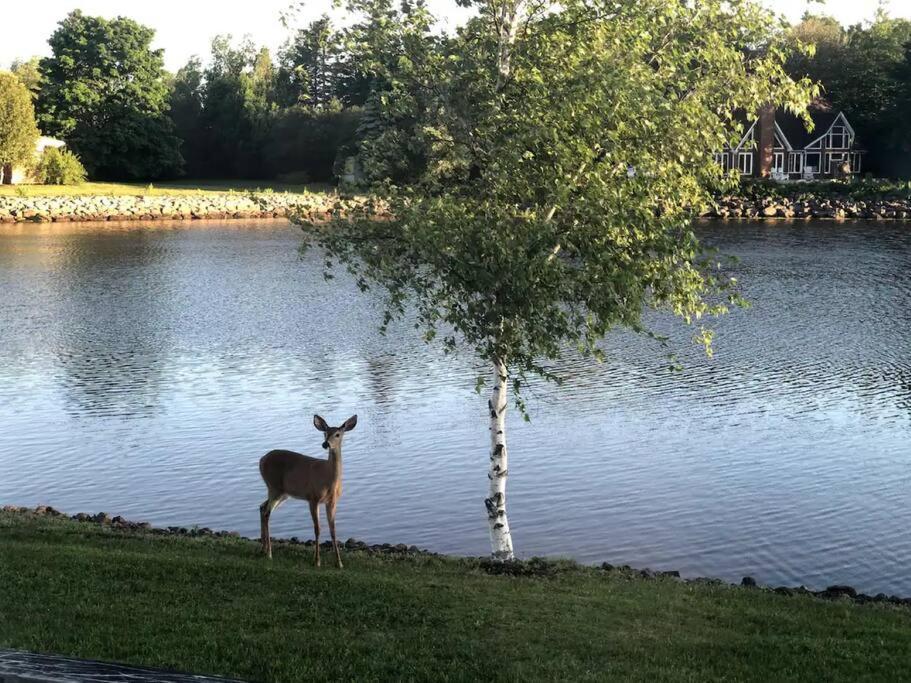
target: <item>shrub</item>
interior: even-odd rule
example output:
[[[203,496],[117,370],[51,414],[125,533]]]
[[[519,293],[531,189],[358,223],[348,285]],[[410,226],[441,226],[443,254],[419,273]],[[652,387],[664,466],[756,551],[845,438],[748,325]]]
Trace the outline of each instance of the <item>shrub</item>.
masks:
[[[51,185],[74,185],[83,183],[86,178],[86,171],[79,159],[75,154],[66,149],[46,148],[37,164],[35,171],[36,180],[42,184]]]

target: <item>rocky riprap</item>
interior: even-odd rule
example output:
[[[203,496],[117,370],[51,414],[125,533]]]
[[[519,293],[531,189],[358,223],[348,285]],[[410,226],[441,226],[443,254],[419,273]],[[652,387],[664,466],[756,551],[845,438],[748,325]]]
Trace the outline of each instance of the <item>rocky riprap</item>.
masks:
[[[911,199],[903,198],[886,198],[859,200],[849,198],[783,197],[774,197],[753,198],[738,196],[726,196],[716,199],[715,205],[702,213],[702,217],[729,219],[826,219],[836,220],[853,219],[878,220],[911,220]]]
[[[628,565],[616,566],[609,563],[602,563],[601,570],[608,572],[618,572],[632,577],[644,579],[670,579],[692,584],[723,585],[738,586],[743,588],[760,590],[786,596],[802,595],[831,600],[846,600],[858,603],[885,603],[907,607],[911,607],[911,599],[883,593],[872,595],[859,592],[853,587],[845,585],[832,585],[822,590],[812,591],[804,586],[792,587],[780,586],[776,587],[759,584],[752,576],[744,576],[739,584],[728,584],[720,579],[709,577],[681,578],[678,571],[655,571],[648,569],[635,569]]]
[[[237,531],[214,530],[207,527],[184,527],[180,526],[154,527],[149,522],[128,520],[121,516],[112,516],[105,512],[93,513],[79,513],[68,515],[50,506],[41,505],[33,508],[10,505],[5,505],[0,510],[7,513],[60,518],[67,518],[77,522],[89,523],[127,531],[144,532],[154,535],[191,537],[242,538]],[[399,544],[370,544],[350,537],[343,544],[344,548],[370,554],[437,556],[436,554],[413,545]],[[299,545],[311,547],[315,544],[314,540],[302,540],[294,536],[286,539],[273,538],[273,543],[278,544]],[[321,548],[331,549],[331,542],[327,541],[321,544]],[[258,543],[258,539],[242,539]]]
[[[804,595],[829,600],[845,600],[856,603],[882,603],[911,608],[911,599],[883,593],[873,595],[865,594],[848,585],[833,585],[817,592],[804,587],[767,586],[758,583],[753,577],[745,576],[739,584],[728,584],[721,579],[710,577],[694,577],[682,578],[678,570],[637,569],[627,565],[615,565],[605,562],[600,565],[601,571],[632,579],[678,581],[684,583],[722,586],[726,585],[769,592],[786,596]],[[258,544],[258,539],[244,539],[236,531],[214,531],[208,528],[170,526],[166,528],[157,528],[148,523],[127,520],[120,516],[111,516],[104,512],[94,513],[78,513],[70,516],[49,506],[25,507],[5,505],[0,510],[5,513],[62,518],[128,531],[168,536],[231,538]],[[536,557],[505,562],[482,558],[457,558],[489,574],[519,577],[533,577],[544,578],[579,569],[581,565],[571,560],[558,560]],[[349,537],[342,546],[348,550],[380,555],[442,557],[440,554],[404,544],[369,544]],[[295,537],[285,539],[273,538],[273,543],[313,547],[314,540],[303,541]],[[331,542],[321,543],[322,548],[331,549]]]
[[[193,195],[51,196],[0,196],[0,223],[44,222],[121,221],[186,220],[197,219],[239,219],[284,218],[293,213],[312,221],[326,220],[337,207],[338,197],[331,194],[251,193],[246,194],[226,192]]]

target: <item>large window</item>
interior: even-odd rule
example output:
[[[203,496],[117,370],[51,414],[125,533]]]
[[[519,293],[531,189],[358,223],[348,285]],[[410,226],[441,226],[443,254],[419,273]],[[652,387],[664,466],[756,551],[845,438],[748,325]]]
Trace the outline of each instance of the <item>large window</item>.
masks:
[[[826,173],[830,174],[840,169],[840,167],[846,160],[850,162],[850,154],[844,153],[826,153]]]
[[[846,127],[842,126],[834,126],[830,129],[827,147],[834,149],[847,149],[849,146],[849,136]]]
[[[811,172],[817,173],[821,171],[821,156],[819,152],[815,153],[806,153],[805,165],[807,169],[813,171]]]
[[[776,152],[773,156],[772,173],[784,173],[784,153]]]
[[[789,156],[789,173],[794,173],[799,174],[803,172],[804,160],[804,154],[797,152],[792,152]]]
[[[753,160],[754,156],[752,152],[740,152],[738,155],[738,168],[742,175],[748,176],[753,174]]]

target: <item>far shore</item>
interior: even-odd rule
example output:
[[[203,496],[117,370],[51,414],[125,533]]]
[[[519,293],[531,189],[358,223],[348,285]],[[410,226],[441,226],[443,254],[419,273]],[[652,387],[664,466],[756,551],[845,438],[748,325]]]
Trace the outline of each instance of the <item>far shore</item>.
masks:
[[[358,202],[357,198],[344,199],[330,186],[308,186],[252,181],[175,181],[159,185],[88,183],[77,186],[0,186],[0,224],[196,220],[241,220],[286,219],[293,215],[315,222],[325,221],[348,202]],[[826,188],[817,192],[789,186],[776,189],[774,194],[761,195],[752,186],[744,188],[744,193],[716,198],[713,205],[700,212],[700,218],[718,220],[829,221],[864,220],[874,222],[911,220],[911,197],[884,192],[859,198],[836,193],[846,188]]]
[[[6,193],[0,196],[0,223],[41,223],[184,220],[217,219],[221,220],[283,218],[295,215],[314,221],[326,220],[343,200],[333,192],[326,191],[280,192],[258,189],[243,192],[210,189],[135,193],[36,195]]]

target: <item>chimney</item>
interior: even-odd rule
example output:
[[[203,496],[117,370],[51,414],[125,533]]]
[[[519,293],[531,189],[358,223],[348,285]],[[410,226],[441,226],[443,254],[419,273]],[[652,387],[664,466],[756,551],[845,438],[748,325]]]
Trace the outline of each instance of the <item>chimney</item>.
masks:
[[[759,176],[765,178],[770,177],[773,161],[775,135],[774,131],[775,125],[775,109],[773,105],[769,104],[762,107],[759,114],[759,135],[758,162]]]

